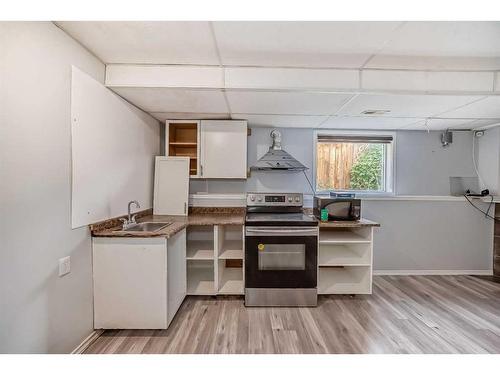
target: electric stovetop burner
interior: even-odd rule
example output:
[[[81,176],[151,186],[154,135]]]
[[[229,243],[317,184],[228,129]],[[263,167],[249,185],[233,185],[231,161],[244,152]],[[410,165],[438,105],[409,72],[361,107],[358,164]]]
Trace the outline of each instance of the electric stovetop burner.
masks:
[[[248,226],[318,226],[318,221],[314,216],[303,213],[303,195],[300,193],[247,193],[247,213],[245,223]]]

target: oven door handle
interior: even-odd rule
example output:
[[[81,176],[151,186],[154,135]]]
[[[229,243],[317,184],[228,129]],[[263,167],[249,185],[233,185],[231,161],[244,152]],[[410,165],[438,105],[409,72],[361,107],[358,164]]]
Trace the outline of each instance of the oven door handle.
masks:
[[[288,228],[279,228],[257,227],[246,227],[246,236],[318,236],[318,228],[306,228],[302,227]]]

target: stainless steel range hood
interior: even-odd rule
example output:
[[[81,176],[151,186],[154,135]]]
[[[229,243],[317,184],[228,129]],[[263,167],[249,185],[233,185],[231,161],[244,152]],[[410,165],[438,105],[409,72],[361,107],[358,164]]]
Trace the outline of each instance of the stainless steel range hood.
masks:
[[[251,170],[270,171],[303,171],[309,169],[281,148],[281,133],[274,129],[270,134],[272,140],[272,144],[267,153],[263,156],[250,168]]]

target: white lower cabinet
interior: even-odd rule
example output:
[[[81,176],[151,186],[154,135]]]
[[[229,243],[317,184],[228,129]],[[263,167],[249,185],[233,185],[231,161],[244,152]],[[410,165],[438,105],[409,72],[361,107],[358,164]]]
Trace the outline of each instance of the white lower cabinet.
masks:
[[[169,239],[161,237],[147,238],[115,237],[109,238],[93,237],[93,276],[94,298],[94,329],[166,329],[174,317],[186,294],[186,231],[184,229]]]
[[[351,228],[328,228],[320,227],[318,262],[318,294],[371,294],[372,290],[373,227]]]
[[[187,242],[187,295],[244,295],[244,229],[242,225],[201,225],[188,227]]]

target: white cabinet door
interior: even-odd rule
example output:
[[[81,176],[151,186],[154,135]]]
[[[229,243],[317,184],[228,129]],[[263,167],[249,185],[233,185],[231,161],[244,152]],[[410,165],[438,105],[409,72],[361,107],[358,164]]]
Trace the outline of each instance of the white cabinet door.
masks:
[[[93,238],[93,282],[94,304],[94,329],[166,329],[168,325],[167,318],[167,248],[166,238]]]
[[[201,120],[201,149],[200,178],[236,178],[243,179],[247,177],[247,121],[219,120]]]
[[[157,156],[155,162],[155,175],[154,192],[153,213],[156,215],[187,215],[188,209],[189,173],[189,157],[171,157]]]
[[[167,288],[168,324],[169,325],[182,303],[186,295],[187,289],[186,266],[186,230],[184,229],[167,240]]]

